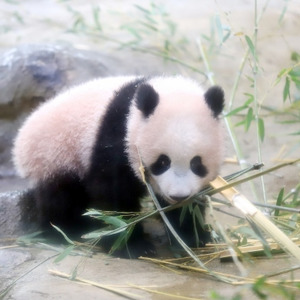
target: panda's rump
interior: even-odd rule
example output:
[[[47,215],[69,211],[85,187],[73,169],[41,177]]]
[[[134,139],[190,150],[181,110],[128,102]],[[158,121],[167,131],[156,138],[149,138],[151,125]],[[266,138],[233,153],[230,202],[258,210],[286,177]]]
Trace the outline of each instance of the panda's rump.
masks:
[[[80,175],[88,166],[89,158],[94,141],[96,132],[109,99],[108,94],[104,95],[95,90],[86,90],[83,96],[75,90],[65,93],[50,101],[43,105],[28,118],[21,129],[15,142],[14,153],[14,160],[18,173],[23,177],[28,177],[34,182],[40,179],[44,179],[52,175],[59,169],[64,169],[67,171],[72,171]]]

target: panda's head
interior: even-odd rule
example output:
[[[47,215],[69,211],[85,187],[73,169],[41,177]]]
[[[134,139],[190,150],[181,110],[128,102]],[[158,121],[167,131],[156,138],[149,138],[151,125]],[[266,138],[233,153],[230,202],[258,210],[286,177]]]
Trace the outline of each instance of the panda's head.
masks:
[[[127,140],[127,151],[131,165],[137,176],[141,177],[139,168],[142,161],[150,176],[150,182],[156,193],[160,194],[167,202],[172,203],[188,199],[195,194],[205,185],[215,178],[218,172],[222,159],[223,132],[219,117],[224,105],[224,95],[222,89],[218,87],[212,87],[205,92],[193,81],[180,77],[158,77],[150,80],[140,85],[136,93],[135,98],[128,117]]]

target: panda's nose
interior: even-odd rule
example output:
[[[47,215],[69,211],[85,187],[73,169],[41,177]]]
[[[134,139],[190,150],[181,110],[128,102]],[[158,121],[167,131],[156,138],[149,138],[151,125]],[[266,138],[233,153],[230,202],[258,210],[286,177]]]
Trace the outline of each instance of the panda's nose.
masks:
[[[170,195],[169,197],[173,200],[177,202],[180,202],[185,200],[189,198],[190,195],[178,196],[172,195],[174,196]]]

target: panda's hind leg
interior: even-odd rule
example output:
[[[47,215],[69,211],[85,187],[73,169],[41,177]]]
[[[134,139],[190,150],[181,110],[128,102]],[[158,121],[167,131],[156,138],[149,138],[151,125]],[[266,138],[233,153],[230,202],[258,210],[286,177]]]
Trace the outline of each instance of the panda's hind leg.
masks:
[[[27,205],[27,210],[23,208],[23,212],[27,214],[30,207],[35,208],[36,214],[35,221],[32,216],[30,219],[23,214],[22,218],[26,223],[36,221],[40,229],[44,231],[44,235],[45,237],[61,241],[62,235],[54,229],[51,225],[52,224],[57,226],[71,238],[77,239],[84,233],[89,232],[93,227],[90,218],[82,216],[83,214],[89,206],[89,200],[85,188],[80,179],[75,173],[63,173],[54,176],[50,179],[39,182],[35,188],[28,193],[23,202]],[[32,197],[32,201],[28,199]]]

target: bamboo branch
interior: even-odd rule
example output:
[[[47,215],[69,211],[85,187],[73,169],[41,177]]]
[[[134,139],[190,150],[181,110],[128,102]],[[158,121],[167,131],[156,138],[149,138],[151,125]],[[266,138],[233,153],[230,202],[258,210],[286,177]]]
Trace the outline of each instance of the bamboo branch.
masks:
[[[263,215],[261,211],[256,208],[245,196],[239,193],[235,188],[231,187],[227,189],[222,191],[221,190],[221,194],[234,206],[238,209],[248,218],[270,235],[273,239],[277,241],[281,247],[287,251],[300,261],[300,251],[299,247],[295,244],[278,228],[265,216]],[[227,185],[227,183],[222,177],[218,176],[214,181],[210,183],[214,188],[221,188]]]
[[[108,291],[122,296],[127,298],[128,299],[142,299],[142,296],[124,291],[122,291],[119,289],[110,287],[110,286],[102,284],[82,278],[78,277],[72,280],[74,281],[82,283],[83,283],[97,287]],[[54,270],[49,270],[48,272],[52,275],[68,279],[69,279],[70,281],[71,275],[69,274]]]

